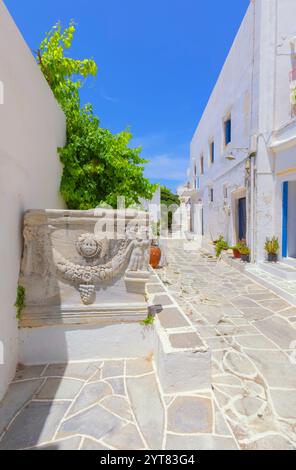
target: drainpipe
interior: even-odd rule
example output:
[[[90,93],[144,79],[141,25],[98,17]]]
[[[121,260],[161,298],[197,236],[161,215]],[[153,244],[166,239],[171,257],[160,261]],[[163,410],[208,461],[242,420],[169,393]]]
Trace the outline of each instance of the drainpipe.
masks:
[[[250,158],[250,184],[251,182],[250,191],[250,223],[251,227],[250,234],[251,261],[253,264],[256,260],[255,251],[255,199],[256,201],[255,194],[255,189],[256,191],[255,182],[255,164],[256,154],[251,154],[249,158]]]

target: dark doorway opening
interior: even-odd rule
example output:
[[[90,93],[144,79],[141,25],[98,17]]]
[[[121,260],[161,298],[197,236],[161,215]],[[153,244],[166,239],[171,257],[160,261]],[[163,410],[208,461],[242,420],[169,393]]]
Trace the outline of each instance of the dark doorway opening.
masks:
[[[239,240],[246,240],[247,224],[246,200],[244,196],[244,198],[240,198],[238,201],[238,234]]]

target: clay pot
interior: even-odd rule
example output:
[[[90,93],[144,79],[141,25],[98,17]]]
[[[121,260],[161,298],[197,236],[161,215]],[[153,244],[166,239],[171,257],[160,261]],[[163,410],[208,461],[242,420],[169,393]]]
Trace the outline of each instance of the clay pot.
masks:
[[[161,259],[161,249],[157,246],[151,246],[150,251],[150,263],[151,267],[155,269],[156,268],[158,267]]]
[[[239,259],[241,258],[241,255],[238,249],[233,249],[233,257]]]
[[[278,255],[275,253],[268,253],[268,262],[277,262],[278,260]]]

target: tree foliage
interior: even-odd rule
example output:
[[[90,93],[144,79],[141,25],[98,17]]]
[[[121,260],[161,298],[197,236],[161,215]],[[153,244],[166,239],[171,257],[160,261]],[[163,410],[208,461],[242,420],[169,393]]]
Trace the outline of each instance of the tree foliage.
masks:
[[[60,158],[63,165],[63,172],[60,191],[69,209],[87,209],[96,207],[103,202],[115,207],[119,196],[125,196],[127,206],[139,203],[139,198],[151,199],[156,188],[143,175],[144,167],[147,161],[140,156],[141,149],[129,147],[132,135],[128,129],[115,135],[108,130],[101,127],[99,118],[95,116],[91,104],[81,106],[79,91],[86,77],[97,75],[97,66],[94,60],[90,59],[79,60],[71,58],[66,55],[72,44],[76,26],[72,20],[68,28],[62,30],[60,23],[56,24],[41,43],[37,55],[37,60],[43,73],[57,100],[65,113],[67,122],[67,138],[65,147],[59,149]]]
[[[168,209],[166,216],[167,218],[167,222],[169,230],[172,230],[173,214],[176,210],[179,205],[180,207],[180,200],[178,196],[179,195],[174,194],[170,189],[164,186],[161,186],[161,204],[166,206]]]
[[[167,206],[174,205],[180,206],[180,201],[179,196],[173,193],[172,192],[170,189],[164,186],[161,186],[161,203]]]

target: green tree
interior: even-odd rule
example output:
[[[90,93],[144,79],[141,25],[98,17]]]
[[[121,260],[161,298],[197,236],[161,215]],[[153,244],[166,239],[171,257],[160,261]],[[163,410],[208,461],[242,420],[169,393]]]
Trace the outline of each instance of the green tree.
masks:
[[[97,66],[94,60],[90,59],[79,60],[68,57],[66,53],[71,47],[75,31],[75,25],[72,20],[69,26],[63,31],[59,22],[55,25],[42,42],[37,53],[37,60],[40,67],[57,100],[60,104],[66,116],[67,124],[67,136],[66,145],[58,150],[63,167],[63,172],[60,191],[69,209],[88,209],[93,208],[104,202],[116,208],[117,196],[125,196],[127,206],[139,203],[139,198],[151,199],[156,188],[143,175],[144,167],[147,161],[140,156],[141,148],[133,148],[129,146],[132,136],[128,129],[115,135],[108,130],[101,127],[99,118],[95,116],[91,104],[81,106],[79,91],[86,77],[97,75]]]
[[[180,206],[180,200],[178,196],[179,195],[174,194],[170,189],[164,186],[161,186],[161,204],[167,207],[169,209],[168,210],[165,215],[163,210],[162,213],[162,218],[165,218],[168,225],[168,229],[171,230],[172,226],[173,216],[173,214],[176,209],[176,208]]]
[[[170,189],[164,186],[161,186],[161,203],[166,205],[167,206],[174,205],[180,206],[180,200],[178,195],[173,193]]]

